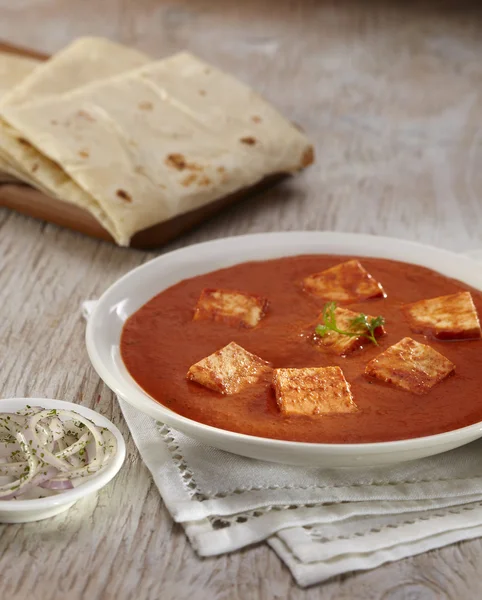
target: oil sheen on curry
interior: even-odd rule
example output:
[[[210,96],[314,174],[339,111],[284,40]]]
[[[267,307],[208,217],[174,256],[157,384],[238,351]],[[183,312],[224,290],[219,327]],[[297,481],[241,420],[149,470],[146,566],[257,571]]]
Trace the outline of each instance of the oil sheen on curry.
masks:
[[[482,421],[482,344],[478,314],[482,309],[482,293],[423,267],[376,258],[310,255],[241,264],[179,282],[150,300],[127,320],[121,338],[121,355],[130,374],[144,390],[158,402],[184,416],[207,425],[249,435],[296,441],[328,443],[358,443],[396,440],[436,434]]]

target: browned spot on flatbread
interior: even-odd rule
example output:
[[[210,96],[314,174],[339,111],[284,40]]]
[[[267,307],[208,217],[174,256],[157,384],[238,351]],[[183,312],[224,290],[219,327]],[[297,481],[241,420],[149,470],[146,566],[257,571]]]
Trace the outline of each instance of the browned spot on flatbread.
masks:
[[[251,117],[251,120],[255,123],[261,123],[262,121],[261,117],[256,115],[255,115]]]
[[[148,101],[143,101],[138,104],[139,109],[144,110],[153,110],[154,106],[153,106],[152,102]]]
[[[53,125],[57,125],[58,123],[58,121],[56,120],[51,120],[51,124]]]
[[[221,166],[219,166],[218,165],[217,170],[220,173],[224,173],[225,171],[225,167]]]
[[[132,202],[132,198],[131,197],[125,190],[119,189],[116,191],[116,195],[123,200],[129,203]]]
[[[76,115],[90,122],[95,122],[96,120],[91,114],[84,110],[79,110]]]
[[[168,155],[165,160],[165,164],[170,167],[182,171],[186,169],[193,171],[202,171],[203,167],[194,163],[189,163],[183,155],[178,153],[174,153]]]
[[[88,151],[88,150],[83,149],[78,152],[78,154],[83,158],[88,158],[90,155]]]
[[[201,186],[207,186],[211,184],[211,180],[205,175],[204,175],[199,179],[198,184]]]
[[[199,91],[199,95],[204,96],[206,95],[206,91],[202,89],[200,90]]]
[[[143,175],[146,174],[145,168],[144,167],[140,165],[136,165],[134,168],[135,173]]]
[[[248,145],[255,145],[257,141],[253,136],[247,136],[240,139],[241,143]]]
[[[309,146],[305,151],[303,154],[301,161],[301,167],[304,168],[308,166],[314,162],[314,150],[313,146]]]
[[[183,186],[187,187],[191,185],[196,181],[197,177],[198,176],[194,173],[189,173],[181,182]]]
[[[182,154],[177,153],[173,153],[168,155],[165,161],[166,165],[179,170],[184,170],[187,164],[185,158]]]
[[[17,140],[20,144],[31,147],[32,146],[29,141],[22,137],[18,137]]]
[[[36,163],[32,166],[31,170],[32,172],[36,172],[37,171],[39,167],[38,163]]]

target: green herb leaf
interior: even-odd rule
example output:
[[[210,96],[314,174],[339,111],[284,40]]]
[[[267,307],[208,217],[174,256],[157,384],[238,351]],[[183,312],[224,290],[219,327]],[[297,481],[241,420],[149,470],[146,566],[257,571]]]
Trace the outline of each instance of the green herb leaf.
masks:
[[[380,316],[374,318],[370,318],[366,315],[362,313],[358,315],[351,321],[349,331],[339,329],[336,323],[336,302],[330,302],[325,305],[323,309],[323,322],[315,327],[315,332],[318,336],[323,337],[330,331],[350,337],[365,337],[377,346],[378,344],[375,335],[376,329],[383,326],[386,323],[384,317]]]

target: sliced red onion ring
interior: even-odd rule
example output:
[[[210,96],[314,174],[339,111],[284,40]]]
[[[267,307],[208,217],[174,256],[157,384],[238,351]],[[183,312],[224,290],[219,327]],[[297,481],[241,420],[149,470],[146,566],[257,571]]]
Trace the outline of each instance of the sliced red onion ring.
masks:
[[[40,484],[39,484],[41,488],[47,489],[58,490],[62,490],[73,489],[73,484],[69,479],[57,480],[51,479]]]
[[[105,467],[117,452],[116,438],[107,429],[96,426],[93,422],[74,411],[45,409],[41,407],[27,407],[16,413],[0,413],[0,442],[5,449],[7,455],[0,459],[0,477],[10,479],[7,483],[0,485],[0,500],[15,499],[28,491],[42,488],[57,493],[76,487]]]

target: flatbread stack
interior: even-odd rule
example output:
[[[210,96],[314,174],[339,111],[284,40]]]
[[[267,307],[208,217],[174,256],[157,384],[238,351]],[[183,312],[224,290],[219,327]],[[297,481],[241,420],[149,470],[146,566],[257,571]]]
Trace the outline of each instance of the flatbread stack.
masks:
[[[0,98],[0,167],[51,196],[89,211],[120,245],[127,246],[135,233],[201,207],[240,190],[247,189],[270,175],[297,172],[313,162],[313,149],[306,136],[252,90],[232,77],[186,52],[155,61],[137,51],[98,38],[84,38],[74,43],[35,69],[21,82]]]
[[[39,61],[34,59],[26,58],[9,53],[4,52],[0,52],[0,103],[4,95],[23,80],[39,65]],[[14,179],[11,175],[2,169],[0,160],[0,182],[7,181]]]
[[[4,95],[26,78],[40,63],[38,60],[27,58],[4,52],[0,52],[0,101]]]

